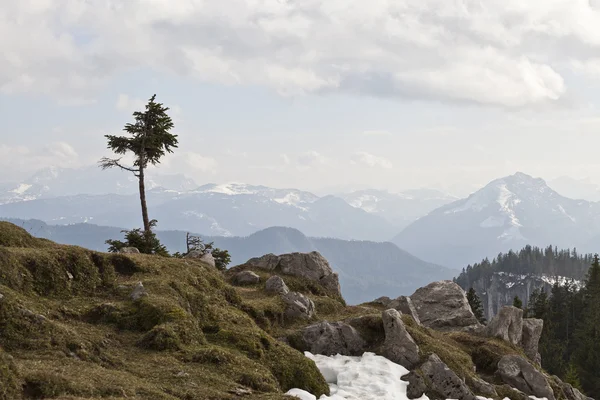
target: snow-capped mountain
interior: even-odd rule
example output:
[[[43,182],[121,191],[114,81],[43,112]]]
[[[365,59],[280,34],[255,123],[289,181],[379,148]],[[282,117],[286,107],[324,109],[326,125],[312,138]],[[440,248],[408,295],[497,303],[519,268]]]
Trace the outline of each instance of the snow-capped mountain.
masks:
[[[351,206],[341,199],[333,196],[318,197],[311,193],[294,189],[280,189],[236,183],[224,184],[209,184],[190,190],[181,190],[158,188],[147,191],[147,200],[151,217],[158,220],[158,227],[162,230],[185,230],[220,236],[245,236],[270,226],[285,226],[298,229],[311,236],[383,241],[392,237],[398,228],[381,217]],[[64,224],[92,222],[100,225],[134,227],[140,226],[139,198],[137,194],[122,195],[118,194],[80,194],[60,197],[42,196],[24,201],[13,201],[0,205],[0,217],[13,218],[38,219],[49,223]]]
[[[37,172],[25,181],[9,184],[4,184],[0,189],[0,204],[62,196],[69,196],[83,194],[97,195],[110,193],[127,195],[136,193],[138,189],[137,179],[131,174],[126,174],[117,170],[111,170],[103,171],[94,165],[81,168],[66,168],[48,167]],[[180,174],[166,175],[157,174],[150,170],[145,184],[148,190],[160,187],[178,191],[188,191],[198,186],[192,179]]]
[[[590,247],[591,240],[600,233],[600,204],[581,200],[574,200],[562,196],[550,188],[543,179],[534,178],[521,172],[514,175],[495,180],[465,199],[460,200],[439,208],[411,224],[392,240],[400,247],[427,261],[454,267],[463,267],[470,263],[478,261],[485,257],[492,257],[499,252],[521,247],[526,244],[544,246],[551,244],[566,248],[577,247],[584,251]]]
[[[431,189],[423,189],[411,190],[399,193],[392,193],[381,190],[368,189],[345,194],[341,196],[347,202],[354,207],[362,209],[370,213],[381,216],[400,228],[403,228],[418,218],[427,214],[436,208],[457,200],[457,198],[439,191]]]

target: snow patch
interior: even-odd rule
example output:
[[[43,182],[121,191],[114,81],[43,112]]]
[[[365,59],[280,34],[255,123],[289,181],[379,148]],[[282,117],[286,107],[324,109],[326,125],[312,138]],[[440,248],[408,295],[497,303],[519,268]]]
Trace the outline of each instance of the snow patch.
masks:
[[[33,186],[29,184],[22,183],[16,188],[10,191],[12,193],[18,194],[22,195],[24,193]]]
[[[490,216],[480,224],[480,227],[485,228],[500,227],[504,226],[506,220],[502,217]]]

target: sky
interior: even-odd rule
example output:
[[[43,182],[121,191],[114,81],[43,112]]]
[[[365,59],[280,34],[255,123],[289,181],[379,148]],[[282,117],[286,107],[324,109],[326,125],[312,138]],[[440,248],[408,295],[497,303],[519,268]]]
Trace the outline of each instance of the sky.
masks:
[[[184,173],[201,183],[239,182],[316,190],[332,190],[354,187],[372,187],[395,191],[417,187],[470,188],[518,171],[549,179],[565,175],[600,182],[600,0],[368,0],[0,0],[0,182],[20,181],[44,166],[79,167],[93,164],[103,156],[110,156],[103,135],[118,134],[153,94],[169,108],[181,146],[159,166],[159,173]]]

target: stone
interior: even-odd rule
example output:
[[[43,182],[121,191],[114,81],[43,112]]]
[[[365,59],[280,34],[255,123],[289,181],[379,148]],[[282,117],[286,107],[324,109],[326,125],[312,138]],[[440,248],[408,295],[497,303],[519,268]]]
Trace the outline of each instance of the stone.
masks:
[[[285,316],[291,319],[308,319],[312,318],[315,312],[315,307],[313,302],[309,298],[304,295],[300,293],[294,292],[290,292],[286,294],[281,296],[286,305]]]
[[[445,364],[441,360],[436,354],[432,354],[428,359],[421,367],[424,379],[428,389],[427,393],[432,392],[431,398],[453,399],[470,400],[476,400],[476,398],[463,380],[462,380]]]
[[[401,313],[394,309],[390,309],[382,312],[382,317],[385,334],[385,340],[382,349],[382,355],[391,361],[401,365],[410,370],[420,361],[419,348],[406,329],[401,317]]]
[[[520,345],[522,340],[523,330],[523,310],[513,306],[504,306],[487,326],[485,332],[488,336],[502,339],[514,345]]]
[[[146,288],[144,287],[142,282],[138,282],[135,286],[131,294],[130,293],[130,297],[133,301],[137,301],[143,297],[148,295]]]
[[[426,327],[442,331],[465,330],[472,329],[480,325],[473,313],[466,297],[466,294],[459,285],[449,280],[445,280],[431,283],[424,287],[419,289],[410,297],[415,308],[421,324]]]
[[[274,275],[267,280],[265,284],[265,290],[269,293],[275,293],[283,295],[287,294],[289,291],[289,289],[282,278],[276,275]]]
[[[407,395],[408,399],[420,399],[423,395],[427,389],[424,378],[419,374],[413,371],[408,374],[401,377],[401,380],[408,382]]]
[[[119,253],[130,254],[139,254],[140,252],[137,248],[133,247],[125,247],[121,249],[120,248]]]
[[[537,358],[539,354],[538,351],[539,341],[541,337],[544,323],[543,320],[539,319],[528,318],[523,320],[522,338],[521,343],[523,349],[525,353],[530,359],[539,364]]]
[[[557,378],[558,382],[559,382],[565,396],[567,400],[588,400],[588,397],[581,393],[578,389],[567,383],[565,383],[561,381]]]
[[[391,302],[392,301],[390,297],[384,296],[382,296],[372,301],[373,304],[381,305],[387,307]]]
[[[319,354],[327,356],[337,355],[356,356],[362,355],[365,349],[366,343],[355,328],[343,322],[331,322],[324,321],[317,324],[311,325],[305,328],[301,332],[301,336],[307,350],[314,354]]]
[[[69,271],[65,272],[67,273],[67,277],[69,280],[73,280],[74,278],[74,277]]]
[[[397,310],[403,314],[410,315],[417,324],[421,326],[421,323],[416,309],[410,297],[405,296],[401,296],[393,300],[388,303],[387,307],[392,308]]]
[[[209,265],[209,266],[216,267],[216,263],[214,257],[211,253],[204,252],[200,250],[192,250],[184,256],[184,258],[189,259],[196,259]]]
[[[498,373],[502,381],[528,395],[532,395],[540,398],[544,397],[550,400],[555,400],[555,396],[551,387],[542,373],[538,371],[535,367],[522,357],[514,355],[508,355],[501,358],[498,364]]]
[[[4,297],[4,296],[1,292],[0,294],[0,299],[1,301]]]
[[[338,274],[334,273],[328,262],[320,253],[315,251],[308,253],[291,253],[278,256],[270,254],[248,260],[244,265],[246,267],[258,268],[272,272],[279,271],[285,275],[295,276],[318,282],[331,292],[341,297],[341,292]]]
[[[497,398],[498,395],[493,385],[481,379],[476,377],[472,377],[469,381],[471,389],[474,393],[478,395],[482,395],[488,398]]]
[[[233,279],[233,282],[239,285],[249,285],[256,284],[260,282],[260,277],[255,273],[251,271],[243,271],[236,274]]]

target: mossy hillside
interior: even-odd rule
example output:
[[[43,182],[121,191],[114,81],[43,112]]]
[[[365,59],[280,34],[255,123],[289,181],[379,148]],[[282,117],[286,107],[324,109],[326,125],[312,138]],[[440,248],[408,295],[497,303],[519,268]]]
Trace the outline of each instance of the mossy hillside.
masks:
[[[13,357],[10,369],[5,368],[4,352],[0,361],[0,388],[17,388],[25,398],[234,399],[239,388],[252,390],[253,394],[245,398],[284,398],[283,393],[292,387],[300,387],[319,395],[328,392],[328,387],[314,363],[295,350],[277,341],[257,324],[244,310],[249,308],[235,288],[226,283],[220,272],[199,262],[142,255],[123,256],[98,253],[75,247],[47,243],[47,247],[14,247],[34,243],[24,238],[3,241],[11,246],[0,246],[0,339],[0,346]],[[148,294],[135,302],[129,298],[133,288],[141,280]]]

